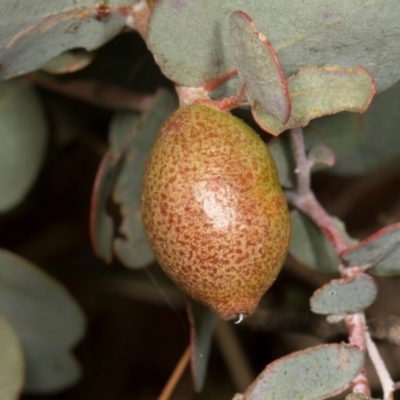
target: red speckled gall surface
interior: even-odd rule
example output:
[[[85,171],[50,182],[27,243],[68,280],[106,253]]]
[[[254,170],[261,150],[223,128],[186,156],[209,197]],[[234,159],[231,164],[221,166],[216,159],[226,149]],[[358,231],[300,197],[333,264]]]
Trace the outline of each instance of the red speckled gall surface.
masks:
[[[290,236],[290,220],[286,201],[279,184],[276,167],[267,147],[252,129],[232,115],[201,105],[190,105],[179,109],[171,115],[163,125],[155,141],[148,159],[143,180],[142,205],[142,218],[147,237],[161,266],[182,290],[196,300],[208,306],[224,319],[235,319],[240,313],[251,315],[260,298],[276,279],[286,255]]]

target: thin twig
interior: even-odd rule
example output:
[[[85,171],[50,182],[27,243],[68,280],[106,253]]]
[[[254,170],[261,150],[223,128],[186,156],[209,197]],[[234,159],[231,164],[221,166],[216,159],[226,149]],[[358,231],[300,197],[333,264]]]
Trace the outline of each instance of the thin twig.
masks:
[[[311,167],[312,163],[307,159],[305,149],[303,137],[303,132],[301,128],[296,128],[291,131],[292,145],[296,161],[297,186],[295,190],[290,190],[285,192],[288,202],[290,203],[312,219],[315,224],[321,229],[331,242],[339,254],[349,247],[346,237],[344,235],[335,224],[331,218],[315,197],[311,189],[310,183]]]
[[[169,400],[169,399],[181,377],[189,362],[190,358],[190,346],[188,346],[175,368],[169,379],[162,392],[158,398],[158,400]]]
[[[303,132],[301,128],[291,129],[291,135],[293,151],[296,161],[297,186],[295,190],[287,191],[286,195],[289,202],[308,216],[325,234],[332,244],[339,255],[349,247],[347,239],[343,232],[340,231],[331,218],[317,200],[312,192],[310,182],[311,168],[312,164],[307,158],[304,143]],[[349,339],[350,343],[357,346],[365,353],[365,333],[367,329],[365,319],[364,313],[357,313],[346,316],[345,321],[348,329]],[[356,393],[370,394],[370,388],[364,365],[360,372],[353,381],[353,392]],[[343,269],[339,271],[343,274],[341,275],[346,275],[346,271]]]
[[[118,110],[125,109],[139,112],[146,111],[151,105],[154,99],[153,95],[137,93],[107,83],[95,81],[87,79],[72,80],[67,82],[61,82],[54,80],[40,78],[38,75],[30,75],[29,79],[41,88],[58,93],[65,96],[71,97],[98,107],[114,110]]]
[[[387,369],[385,364],[380,355],[375,343],[372,339],[368,331],[365,331],[365,341],[368,354],[373,364],[376,371],[382,387],[384,395],[384,400],[393,400],[394,391],[395,389],[394,382],[391,377]]]
[[[364,353],[366,348],[365,339],[365,333],[367,330],[366,322],[364,313],[349,314],[345,319],[349,334],[349,340],[350,344],[355,345],[361,349]],[[353,393],[361,393],[365,394],[370,395],[370,386],[366,374],[365,364],[360,372],[353,381]]]

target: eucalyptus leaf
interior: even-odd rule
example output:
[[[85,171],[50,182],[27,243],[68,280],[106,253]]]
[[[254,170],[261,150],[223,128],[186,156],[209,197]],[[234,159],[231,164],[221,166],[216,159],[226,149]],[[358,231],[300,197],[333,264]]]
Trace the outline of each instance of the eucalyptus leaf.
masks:
[[[360,64],[371,73],[380,92],[392,85],[400,78],[400,54],[398,50],[398,16],[400,12],[400,3],[396,0],[373,0],[366,2],[362,0],[347,2],[340,0],[305,0],[300,2],[291,0],[252,1],[234,0],[160,0],[155,2],[148,30],[147,42],[162,70],[170,79],[183,86],[197,87],[225,76],[235,69],[234,55],[230,45],[229,22],[230,15],[236,11],[243,11],[253,18],[256,26],[272,43],[281,63],[284,72],[287,78],[304,66],[312,66],[337,65],[344,68],[355,67]]]
[[[130,140],[135,133],[136,125],[138,114],[131,111],[118,111],[114,116],[111,122],[108,139],[110,144],[111,160],[112,164],[116,164],[120,159],[126,151],[129,144]]]
[[[89,52],[83,49],[74,49],[76,50],[67,51],[48,61],[42,68],[46,72],[53,74],[59,74],[72,73],[80,70],[86,67],[94,60],[95,54],[94,52]]]
[[[21,341],[26,361],[26,388],[33,392],[52,392],[63,389],[75,383],[81,373],[76,362],[66,362],[65,359],[72,360],[70,353],[72,347],[82,338],[85,328],[85,320],[79,306],[63,286],[32,264],[20,257],[5,250],[0,250],[0,312],[7,317]],[[40,379],[36,378],[40,372]]]
[[[134,4],[139,0],[112,0],[107,2],[107,13],[95,0],[84,0],[77,2],[73,0],[60,0],[52,2],[45,0],[36,0],[33,7],[31,1],[25,0],[19,3],[17,8],[14,0],[3,0],[0,21],[0,63],[2,67],[0,74],[0,78],[4,79],[27,73],[42,67],[52,59],[70,49],[81,48],[90,51],[99,47],[121,32],[125,25],[127,11],[125,7]]]
[[[48,128],[44,110],[43,110],[39,96],[29,82],[25,80],[19,79],[4,82],[0,82],[0,119],[1,123],[0,138],[0,212],[5,212],[19,204],[28,193],[36,179],[44,160],[48,136]]]
[[[118,171],[111,163],[110,158],[110,154],[108,151],[104,156],[97,172],[93,189],[91,201],[90,224],[90,235],[95,254],[109,264],[112,260],[112,244],[114,233],[114,223],[112,218],[108,213],[107,206]]]
[[[132,127],[127,124],[121,124],[122,128],[127,130],[130,136],[129,143],[120,172],[115,185],[113,195],[114,201],[119,204],[122,217],[122,221],[119,231],[125,238],[114,238],[114,253],[125,266],[132,268],[142,268],[153,262],[155,258],[146,238],[142,224],[140,212],[140,204],[142,180],[145,165],[151,146],[162,123],[177,106],[176,98],[167,91],[161,90],[156,96],[153,104]]]
[[[206,307],[188,298],[187,299],[187,308],[190,325],[191,366],[192,375],[195,391],[200,392],[203,388],[207,370],[212,338],[218,317]]]
[[[27,369],[27,375],[25,391],[31,393],[46,393],[48,394],[58,392],[66,389],[80,380],[82,373],[80,365],[74,355],[56,346],[40,345],[29,346],[24,349],[27,360],[34,360],[34,368]]]
[[[375,263],[373,268],[368,269],[368,273],[378,276],[391,276],[400,275],[400,245],[398,244],[390,250],[380,259]]]
[[[360,122],[360,116],[354,113],[345,112],[326,116],[312,120],[308,126],[304,128],[304,135],[305,147],[307,151],[316,146],[325,146],[331,149],[335,155],[335,162],[339,162],[343,159],[347,157],[358,144],[362,138],[362,126]],[[281,185],[287,188],[291,188],[295,186],[296,182],[296,177],[294,173],[295,167],[295,162],[291,147],[289,134],[285,133],[270,141],[269,148],[277,164],[278,171]],[[315,166],[312,171],[321,170],[321,166]]]
[[[355,275],[357,276],[333,280],[316,291],[310,299],[311,310],[315,313],[320,314],[350,314],[360,312],[370,306],[375,299],[377,294],[377,287],[374,281],[370,276],[363,274]]]
[[[114,232],[114,222],[107,210],[107,206],[112,196],[113,189],[123,164],[126,160],[124,158],[129,143],[130,135],[134,129],[137,114],[131,111],[119,111],[114,116],[111,122],[109,134],[110,150],[104,156],[98,169],[93,189],[91,202],[90,225],[90,235],[94,250],[98,257],[102,258],[105,262],[110,263],[112,259],[112,252]]]
[[[308,153],[307,157],[311,163],[312,162],[313,166],[320,165],[331,167],[334,165],[335,161],[335,155],[333,151],[328,147],[324,145],[317,145],[313,147],[312,147]]]
[[[24,357],[20,341],[9,321],[0,313],[0,396],[0,400],[14,400],[18,398],[23,388],[25,377],[25,364]]]
[[[400,222],[380,230],[355,246],[342,254],[342,258],[349,266],[371,264],[372,268],[368,268],[368,273],[379,276],[391,276],[400,274]]]
[[[234,400],[274,400],[278,399],[305,400],[316,400],[325,399],[343,392],[351,383],[363,366],[364,354],[358,347],[341,344],[329,344],[318,346],[290,354],[269,364],[248,389],[241,395],[235,395]]]
[[[332,172],[338,175],[353,176],[372,172],[387,166],[400,159],[399,133],[400,119],[400,114],[398,111],[400,107],[400,81],[392,87],[384,92],[376,95],[367,111],[360,116],[360,126],[362,135],[357,146],[344,157],[339,158]]]
[[[288,89],[288,85],[274,50],[271,44],[263,34],[257,31],[251,18],[245,13],[239,11],[232,14],[230,20],[230,31],[232,47],[237,70],[247,98],[251,105],[258,104],[264,112],[270,114],[283,124],[287,122],[290,116],[291,104]]]
[[[327,273],[337,272],[339,265],[339,259],[333,246],[321,231],[310,219],[300,212],[294,209],[291,213],[292,233],[289,248],[290,254],[301,264],[311,269]]]
[[[290,138],[289,134],[284,133],[281,136],[273,138],[268,144],[269,149],[274,160],[276,164],[278,172],[280,184],[285,188],[291,188],[295,187],[296,183],[296,177],[295,173],[296,163],[292,151]]]
[[[367,71],[360,67],[352,69],[346,69],[335,67],[318,68],[314,67],[303,67],[297,74],[289,78],[288,83],[289,94],[292,101],[292,109],[289,120],[284,124],[275,117],[269,114],[258,104],[252,109],[253,117],[262,129],[276,136],[286,130],[307,125],[310,120],[324,115],[337,113],[341,111],[364,112],[370,103],[375,93],[375,83]]]

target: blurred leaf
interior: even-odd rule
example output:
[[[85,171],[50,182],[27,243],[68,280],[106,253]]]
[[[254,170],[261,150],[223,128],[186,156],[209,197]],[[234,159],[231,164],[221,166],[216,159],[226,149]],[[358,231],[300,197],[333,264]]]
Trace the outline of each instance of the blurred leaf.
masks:
[[[108,151],[104,156],[100,164],[95,180],[91,200],[90,223],[90,235],[95,254],[109,264],[112,260],[112,243],[114,232],[114,223],[112,217],[110,217],[107,211],[107,204],[110,198],[112,190],[118,171],[111,163],[110,158],[110,154]]]
[[[377,275],[389,276],[390,275],[396,275],[400,273],[400,259],[396,258],[399,253],[400,237],[400,222],[380,230],[350,249],[344,252],[341,256],[344,262],[351,266],[370,264],[370,263],[375,267],[368,271]]]
[[[5,212],[19,204],[24,198],[36,179],[45,157],[48,133],[47,121],[39,97],[28,81],[20,79],[0,83],[0,118],[1,122],[0,139],[0,212]]]
[[[248,389],[244,392],[244,396],[236,395],[233,399],[258,400],[305,400],[314,400],[325,399],[343,392],[363,367],[364,354],[358,347],[341,344],[328,344],[318,346],[290,354],[269,364]]]
[[[188,298],[187,299],[187,308],[190,325],[191,366],[192,375],[195,391],[200,392],[203,388],[206,375],[212,339],[218,317],[206,307]]]
[[[146,111],[132,128],[127,124],[122,124],[122,129],[130,129],[130,139],[129,144],[120,173],[117,179],[113,197],[115,202],[119,204],[122,217],[120,232],[125,238],[114,238],[114,250],[116,255],[125,266],[132,268],[141,268],[145,267],[154,260],[154,256],[146,238],[142,224],[140,212],[140,204],[142,180],[145,165],[151,146],[162,123],[177,106],[176,98],[169,92],[162,90],[157,95],[152,106]]]
[[[107,207],[109,201],[110,201],[114,185],[125,160],[123,158],[126,152],[129,141],[129,135],[135,126],[134,124],[137,118],[137,114],[130,111],[121,111],[116,113],[111,122],[109,135],[110,151],[105,154],[98,169],[92,193],[90,219],[90,235],[94,250],[97,256],[109,264],[112,260],[112,247],[114,232],[114,222],[112,217],[108,214]]]
[[[33,392],[52,392],[63,389],[75,383],[81,374],[77,364],[71,355],[69,350],[83,337],[85,326],[85,320],[79,306],[62,285],[24,259],[5,250],[0,250],[0,310],[9,320],[21,341],[26,361],[26,390]]]
[[[290,76],[304,66],[336,65],[347,68],[363,65],[372,75],[380,91],[393,85],[400,78],[400,54],[398,50],[398,37],[392,32],[397,32],[400,10],[400,3],[396,0],[372,0],[367,3],[363,0],[354,0],[350,2],[339,0],[305,0],[300,2],[275,0],[266,1],[220,0],[160,0],[155,3],[149,25],[147,42],[162,70],[170,79],[184,86],[198,87],[207,82],[220,78],[235,69],[233,53],[230,43],[229,26],[229,18],[232,12],[241,10],[253,18],[256,26],[273,43],[286,77]]]
[[[290,254],[301,264],[311,269],[327,273],[338,272],[339,259],[334,248],[330,242],[317,226],[307,217],[296,209],[291,212],[292,233],[289,248]]]
[[[134,134],[136,127],[136,122],[139,115],[131,111],[118,111],[114,116],[111,122],[109,134],[109,140],[111,156],[111,160],[113,164],[117,163],[126,151],[130,141],[132,134]]]
[[[42,69],[48,73],[57,74],[72,73],[80,70],[84,68],[90,64],[93,60],[95,56],[95,52],[89,52],[83,49],[74,49],[63,53],[50,60],[44,65]]]
[[[355,148],[362,138],[362,127],[360,121],[360,114],[348,112],[342,112],[340,113],[326,116],[312,120],[308,126],[304,128],[306,149],[308,150],[317,145],[324,145],[331,149],[335,154],[335,159],[336,163],[345,157]]]
[[[345,314],[356,313],[364,310],[372,304],[376,297],[377,293],[377,287],[373,279],[367,275],[363,274],[355,275],[357,276],[333,280],[316,291],[310,299],[311,310],[315,313],[320,314]]]
[[[26,1],[17,8],[14,0],[2,0],[2,16],[0,20],[0,29],[2,33],[0,41],[0,63],[2,67],[0,74],[0,78],[4,79],[27,73],[40,68],[55,57],[68,50],[78,48],[82,48],[90,51],[99,47],[121,32],[125,25],[124,7],[135,3],[139,0],[114,0],[106,2],[111,14],[105,17],[98,7],[98,2],[93,0],[85,0],[78,2],[70,0],[60,0],[52,2],[44,0],[36,0],[34,7]]]
[[[339,175],[351,176],[369,173],[386,166],[395,161],[400,159],[399,133],[400,119],[400,81],[391,88],[380,94],[375,97],[367,111],[361,115],[361,120],[362,136],[358,145],[344,157],[338,160],[332,172]]]
[[[396,245],[390,250],[380,259],[375,263],[373,268],[368,269],[368,273],[378,276],[387,276],[400,275],[400,246]]]
[[[312,147],[309,152],[308,151],[307,157],[313,164],[313,166],[321,165],[331,167],[334,165],[335,161],[335,155],[333,151],[328,147],[324,145],[317,145],[313,147]]]
[[[0,386],[1,390],[0,395],[0,400],[14,400],[18,398],[23,389],[25,374],[25,363],[22,348],[19,340],[14,330],[7,319],[2,315],[0,313]]]
[[[357,145],[361,139],[362,128],[357,114],[348,112],[337,113],[312,120],[308,126],[304,128],[304,137],[306,150],[310,150],[314,146],[324,145],[334,151],[336,163],[348,155]],[[277,164],[281,185],[287,188],[295,187],[296,179],[294,172],[295,166],[295,162],[292,154],[289,135],[285,133],[272,140],[269,146],[271,152]],[[321,169],[321,167],[317,168],[314,167],[313,170]]]
[[[51,346],[40,344],[33,346],[30,345],[24,348],[25,356],[28,361],[33,359],[34,367],[27,371],[27,380],[25,388],[25,392],[36,393],[44,393],[48,394],[61,391],[73,385],[79,381],[82,374],[80,365],[74,355],[56,346]]]
[[[268,144],[269,149],[277,167],[280,183],[284,188],[291,188],[295,187],[296,183],[296,177],[294,172],[296,167],[296,165],[292,151],[290,139],[290,134],[282,134],[281,136],[273,138]]]
[[[361,67],[353,69],[344,69],[337,67],[303,67],[297,74],[289,78],[288,82],[289,94],[292,101],[292,110],[288,122],[284,124],[261,108],[258,104],[252,110],[253,117],[262,129],[276,136],[286,130],[307,125],[310,120],[324,115],[337,113],[343,111],[364,112],[375,93],[375,84],[368,72]]]
[[[287,122],[290,115],[291,105],[286,78],[283,73],[278,59],[272,46],[268,40],[262,33],[258,32],[251,17],[241,11],[237,11],[232,14],[230,18],[230,31],[233,54],[240,79],[245,91],[247,99],[252,106],[258,104],[266,113],[270,114],[279,120],[283,124]]]

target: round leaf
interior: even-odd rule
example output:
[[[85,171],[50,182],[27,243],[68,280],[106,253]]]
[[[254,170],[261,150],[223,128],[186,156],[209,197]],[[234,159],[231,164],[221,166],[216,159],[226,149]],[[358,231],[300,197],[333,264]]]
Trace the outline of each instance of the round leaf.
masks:
[[[149,26],[147,42],[162,70],[170,79],[184,86],[197,87],[225,76],[235,68],[233,53],[230,43],[229,26],[229,18],[232,13],[239,10],[244,12],[254,19],[255,25],[274,45],[285,75],[290,76],[304,66],[338,65],[345,68],[355,67],[360,64],[369,70],[375,80],[380,91],[393,85],[400,78],[400,54],[398,50],[398,37],[392,32],[397,32],[400,7],[398,0],[372,0],[367,3],[363,0],[354,0],[350,2],[339,0],[305,0],[300,2],[288,0],[253,1],[233,0],[182,0],[178,1],[160,0],[155,2]]]
[[[370,103],[375,93],[375,84],[368,72],[364,68],[345,69],[337,67],[326,67],[322,68],[310,67],[304,67],[295,75],[288,79],[289,94],[292,101],[292,111],[289,120],[284,125],[275,117],[269,114],[258,105],[252,109],[253,117],[261,128],[276,136],[286,130],[301,126],[306,126],[310,120],[324,115],[337,113],[343,111],[364,112]]]
[[[0,386],[1,390],[0,395],[0,400],[14,400],[18,398],[23,388],[25,373],[25,365],[23,351],[19,340],[14,330],[8,320],[4,316],[0,314]]]
[[[364,354],[358,347],[341,344],[331,344],[318,346],[290,354],[269,364],[248,389],[244,393],[244,400],[274,400],[278,399],[305,400],[313,400],[324,399],[340,393],[345,390],[363,367]]]
[[[371,264],[372,268],[368,269],[368,272],[374,275],[385,276],[400,275],[400,263],[399,259],[400,253],[400,222],[380,230],[355,246],[342,254],[342,258],[349,266]]]
[[[332,172],[339,175],[352,176],[368,173],[384,167],[395,161],[400,159],[399,133],[400,119],[400,114],[398,111],[400,107],[400,81],[392,87],[384,92],[377,95],[373,100],[367,111],[361,115],[360,127],[362,135],[357,146],[344,157],[338,160]]]
[[[360,312],[370,306],[375,299],[377,294],[377,288],[375,283],[372,278],[364,274],[359,274],[354,277],[333,280],[316,291],[310,299],[311,309],[314,313],[321,314],[347,314]]]
[[[39,98],[35,91],[26,80],[13,80],[0,83],[0,118],[2,126],[0,132],[0,212],[7,211],[20,203],[31,188],[41,168],[45,155],[48,133],[48,129],[44,111]]]
[[[339,262],[336,252],[332,245],[326,237],[317,226],[314,225],[310,219],[303,214],[296,210],[291,211],[292,232],[289,249],[290,254],[301,264],[317,271],[329,273],[335,272],[338,270]]]
[[[400,245],[400,223],[398,223],[382,229],[370,236],[369,237],[343,253],[341,257],[347,264],[353,266],[362,265],[370,263],[375,263],[380,260],[396,246]]]
[[[245,13],[239,11],[232,14],[230,20],[230,28],[231,40],[234,57],[242,85],[244,85],[247,99],[251,105],[259,104],[263,111],[278,119],[283,125],[287,122],[290,116],[291,104],[286,79],[281,69],[279,61],[271,44],[263,34],[257,31],[251,18]]]
[[[77,49],[75,50],[67,51],[52,59],[45,65],[43,66],[43,70],[49,73],[56,74],[72,73],[80,70],[84,68],[90,64],[93,60],[95,56],[95,52],[88,52],[82,49]]]
[[[139,0],[115,0],[107,2],[110,15],[104,16],[104,10],[98,7],[98,2],[94,0],[86,0],[77,2],[69,0],[59,0],[52,2],[45,0],[37,0],[34,7],[16,7],[14,0],[3,0],[0,27],[2,34],[0,40],[0,62],[2,66],[0,77],[4,79],[27,73],[40,68],[55,57],[70,49],[83,48],[89,51],[99,47],[121,32],[125,25],[125,16],[118,9],[135,3]]]
[[[26,359],[26,387],[29,391],[40,392],[49,392],[62,389],[76,382],[80,374],[77,363],[66,362],[65,359],[71,359],[70,350],[83,335],[85,324],[84,317],[79,307],[63,286],[24,259],[4,250],[0,250],[0,311],[8,318],[21,341]],[[42,371],[41,378],[37,379],[38,371]],[[44,375],[43,371],[48,371]]]

